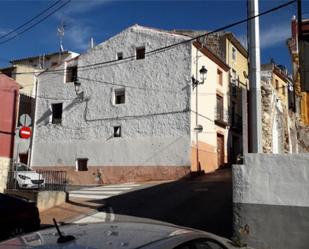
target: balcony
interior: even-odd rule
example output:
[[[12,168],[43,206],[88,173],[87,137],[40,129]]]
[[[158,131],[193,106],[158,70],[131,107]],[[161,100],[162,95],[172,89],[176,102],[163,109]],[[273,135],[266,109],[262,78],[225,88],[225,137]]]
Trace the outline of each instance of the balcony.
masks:
[[[218,106],[215,110],[215,124],[221,127],[226,128],[228,125],[228,111],[226,110],[224,110]]]

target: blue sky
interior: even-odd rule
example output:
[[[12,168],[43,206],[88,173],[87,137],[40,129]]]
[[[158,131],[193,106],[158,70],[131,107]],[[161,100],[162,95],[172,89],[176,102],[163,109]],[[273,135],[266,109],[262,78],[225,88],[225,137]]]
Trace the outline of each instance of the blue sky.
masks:
[[[181,29],[212,30],[246,17],[246,0],[229,0],[171,1],[149,1],[145,0],[133,1],[93,0],[73,0],[70,4],[31,30],[11,41],[0,45],[0,66],[8,65],[8,60],[57,51],[59,50],[59,41],[56,30],[62,19],[66,24],[64,40],[64,49],[81,53],[87,49],[91,36],[97,44],[105,40],[131,25],[135,24],[164,29]],[[262,63],[268,62],[273,57],[277,64],[283,64],[290,68],[290,58],[285,41],[290,35],[290,21],[292,16],[297,13],[295,4],[260,19],[261,47]],[[49,6],[56,1],[27,1],[2,1],[0,3],[1,12],[0,21],[0,35],[13,29],[31,18]],[[287,1],[275,0],[260,0],[260,11],[268,9]],[[228,30],[235,33],[240,39],[245,40],[246,34],[246,24]],[[309,1],[305,0],[303,4],[303,11],[309,18]]]

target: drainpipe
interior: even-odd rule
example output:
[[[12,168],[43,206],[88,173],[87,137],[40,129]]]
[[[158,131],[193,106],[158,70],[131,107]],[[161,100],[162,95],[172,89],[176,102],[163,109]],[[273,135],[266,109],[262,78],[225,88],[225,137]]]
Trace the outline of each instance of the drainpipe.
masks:
[[[197,131],[196,132],[196,156],[197,172],[199,173],[201,170],[199,163],[199,143],[198,145],[199,139],[199,135]],[[196,125],[195,127],[199,126],[198,125],[198,84],[196,84]],[[198,51],[200,51],[196,48],[196,79],[198,79]]]
[[[35,128],[35,121],[37,109],[37,105],[38,97],[37,99],[38,85],[39,80],[36,74],[35,77],[35,92],[34,96],[35,100],[34,105],[34,111],[32,121],[32,134],[29,147],[29,156],[28,163],[29,161],[29,166],[32,167],[33,163],[32,159],[33,157],[33,148],[34,144]]]

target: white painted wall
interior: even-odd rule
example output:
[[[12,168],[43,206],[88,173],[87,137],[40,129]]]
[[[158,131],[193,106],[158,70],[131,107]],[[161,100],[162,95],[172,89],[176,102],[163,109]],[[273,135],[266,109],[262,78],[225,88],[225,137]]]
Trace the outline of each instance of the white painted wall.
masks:
[[[116,59],[117,52],[123,52],[124,57],[134,56],[136,47],[145,46],[147,52],[188,38],[134,25],[79,57],[78,72],[85,98],[82,102],[76,97],[73,83],[63,83],[64,73],[55,74],[43,73],[39,79],[38,95],[42,97],[37,99],[36,122],[32,162],[32,166],[62,166],[75,165],[75,159],[79,157],[88,157],[88,166],[116,166],[143,165],[147,166],[160,165],[190,165],[190,104],[191,82],[191,44],[187,43],[157,54],[149,56],[142,60],[121,61],[90,69],[80,68],[86,65]],[[61,125],[50,124],[51,103],[63,102],[63,117]],[[126,96],[126,103],[121,105],[113,105],[113,91],[118,88],[125,88]],[[122,126],[122,138],[113,138],[113,128],[116,124]]]
[[[202,65],[208,70],[206,79],[204,83],[198,86],[198,124],[203,125],[203,132],[199,134],[199,141],[203,142],[216,147],[217,145],[217,132],[221,132],[221,134],[224,134],[225,142],[225,155],[227,155],[227,141],[228,137],[227,134],[228,130],[218,126],[214,123],[216,116],[216,98],[217,92],[223,93],[224,109],[226,112],[228,109],[228,84],[229,80],[228,76],[228,72],[226,72],[213,61],[199,51],[197,52],[196,47],[192,46],[192,75],[200,81],[200,76],[196,77],[196,65],[198,68],[198,75]],[[191,94],[191,108],[193,112],[191,114],[191,132],[192,140],[196,145],[196,141],[194,128],[196,125],[196,87]],[[217,69],[220,69],[222,72],[223,84],[222,86],[217,83]],[[215,149],[213,152],[218,153]],[[195,59],[198,57],[198,60]]]
[[[233,165],[233,203],[257,204],[273,205],[309,207],[309,183],[308,179],[309,171],[309,154],[246,154],[244,160],[244,165]]]

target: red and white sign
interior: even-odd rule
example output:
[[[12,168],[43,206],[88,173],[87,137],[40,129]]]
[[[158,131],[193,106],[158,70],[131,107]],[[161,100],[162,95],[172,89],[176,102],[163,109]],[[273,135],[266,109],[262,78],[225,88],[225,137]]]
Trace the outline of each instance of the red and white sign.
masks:
[[[25,126],[21,127],[21,128],[19,133],[21,138],[27,139],[31,137],[31,129],[28,127]]]

